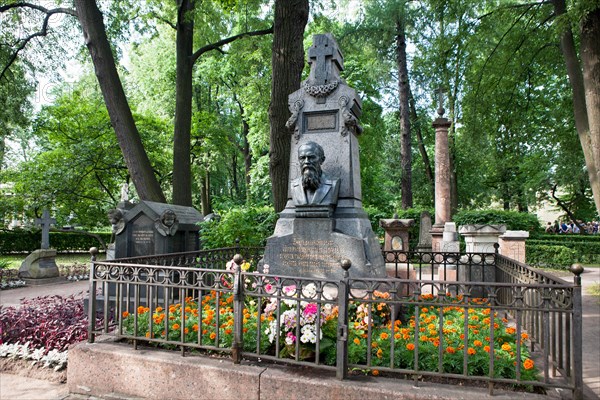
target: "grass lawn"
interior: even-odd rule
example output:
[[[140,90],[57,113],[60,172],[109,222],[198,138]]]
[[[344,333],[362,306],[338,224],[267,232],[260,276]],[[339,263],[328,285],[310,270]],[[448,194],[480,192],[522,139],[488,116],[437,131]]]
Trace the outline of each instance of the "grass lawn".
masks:
[[[57,254],[56,261],[57,265],[70,265],[88,263],[90,262],[91,258],[90,254],[86,253],[81,253],[77,254]],[[27,254],[22,254],[18,255],[0,255],[0,267],[5,262],[9,264],[5,268],[16,269],[20,268],[22,261],[26,258]],[[104,260],[106,254],[98,254],[98,260]]]

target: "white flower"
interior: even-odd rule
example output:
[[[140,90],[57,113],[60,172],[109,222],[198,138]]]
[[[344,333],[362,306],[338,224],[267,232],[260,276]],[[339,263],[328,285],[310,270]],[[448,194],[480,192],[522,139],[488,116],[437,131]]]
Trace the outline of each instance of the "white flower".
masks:
[[[311,299],[315,297],[317,292],[316,291],[316,287],[314,283],[311,283],[309,284],[303,288],[302,293],[305,298],[309,298]]]

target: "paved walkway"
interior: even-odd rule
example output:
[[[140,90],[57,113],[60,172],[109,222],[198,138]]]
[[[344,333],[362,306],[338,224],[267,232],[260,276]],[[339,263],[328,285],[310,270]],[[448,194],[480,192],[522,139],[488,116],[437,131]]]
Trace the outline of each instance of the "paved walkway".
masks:
[[[594,285],[600,283],[600,268],[587,268],[582,276],[583,295],[583,357],[584,399],[589,400],[600,399],[600,299],[588,295],[588,290]],[[52,383],[47,381],[8,374],[0,373],[0,400],[11,400],[15,399],[32,400],[68,400],[95,399],[87,396],[70,395],[65,384]],[[0,291],[0,305],[9,306],[19,305],[21,299],[50,295],[68,296],[73,294],[84,295],[88,288],[88,281],[43,286],[33,286],[15,289]],[[563,279],[571,279],[569,276]]]

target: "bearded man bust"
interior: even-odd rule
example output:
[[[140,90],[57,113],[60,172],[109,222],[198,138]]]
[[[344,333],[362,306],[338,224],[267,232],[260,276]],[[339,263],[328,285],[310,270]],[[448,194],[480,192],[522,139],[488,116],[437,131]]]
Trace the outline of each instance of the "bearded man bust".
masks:
[[[298,149],[298,158],[300,170],[300,177],[294,179],[291,183],[292,200],[295,206],[308,206],[312,205],[327,206],[332,206],[337,204],[339,192],[339,179],[332,179],[323,173],[321,166],[325,160],[323,148],[318,144],[312,141],[301,145]]]

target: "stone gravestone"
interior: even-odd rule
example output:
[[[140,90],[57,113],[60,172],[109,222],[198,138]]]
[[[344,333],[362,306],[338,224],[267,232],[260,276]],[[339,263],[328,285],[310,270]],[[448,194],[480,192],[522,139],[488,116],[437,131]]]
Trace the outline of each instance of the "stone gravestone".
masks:
[[[287,205],[280,215],[274,234],[268,239],[263,263],[269,266],[269,274],[338,279],[344,275],[339,261],[345,258],[351,260],[350,277],[385,277],[386,271],[378,240],[372,230],[369,219],[362,206],[358,137],[363,132],[358,120],[361,114],[361,102],[354,89],[350,88],[340,77],[340,72],[343,68],[343,57],[331,33],[313,36],[313,44],[308,53],[311,70],[308,79],[302,83],[302,88],[289,95],[289,106],[292,114],[286,125],[291,131],[290,169]]]
[[[23,279],[29,284],[38,284],[51,283],[60,279],[59,272],[55,259],[57,253],[55,249],[50,249],[49,238],[49,234],[51,225],[55,224],[56,220],[50,217],[49,211],[45,208],[41,218],[36,218],[36,224],[41,226],[42,230],[42,235],[41,248],[36,250],[26,257],[19,269],[19,277]]]
[[[471,265],[469,269],[460,270],[458,279],[461,281],[484,282],[496,282],[496,267],[486,258],[485,253],[495,253],[495,249],[494,244],[498,243],[499,236],[506,232],[506,225],[473,224],[461,226],[459,230],[460,234],[464,237],[466,246],[466,253],[471,253],[470,258],[473,262],[478,264]],[[471,296],[478,297],[486,297],[486,292],[483,287],[474,287],[471,291]]]
[[[432,238],[430,232],[432,228],[432,222],[430,214],[426,211],[423,211],[420,216],[419,241],[417,247],[417,251],[422,251],[427,252],[432,251]]]
[[[139,203],[128,210],[118,209],[114,213],[114,217],[111,221],[115,238],[114,254],[115,258],[121,258],[192,251],[199,250],[199,222],[203,220],[201,215],[195,208],[145,201]]]

